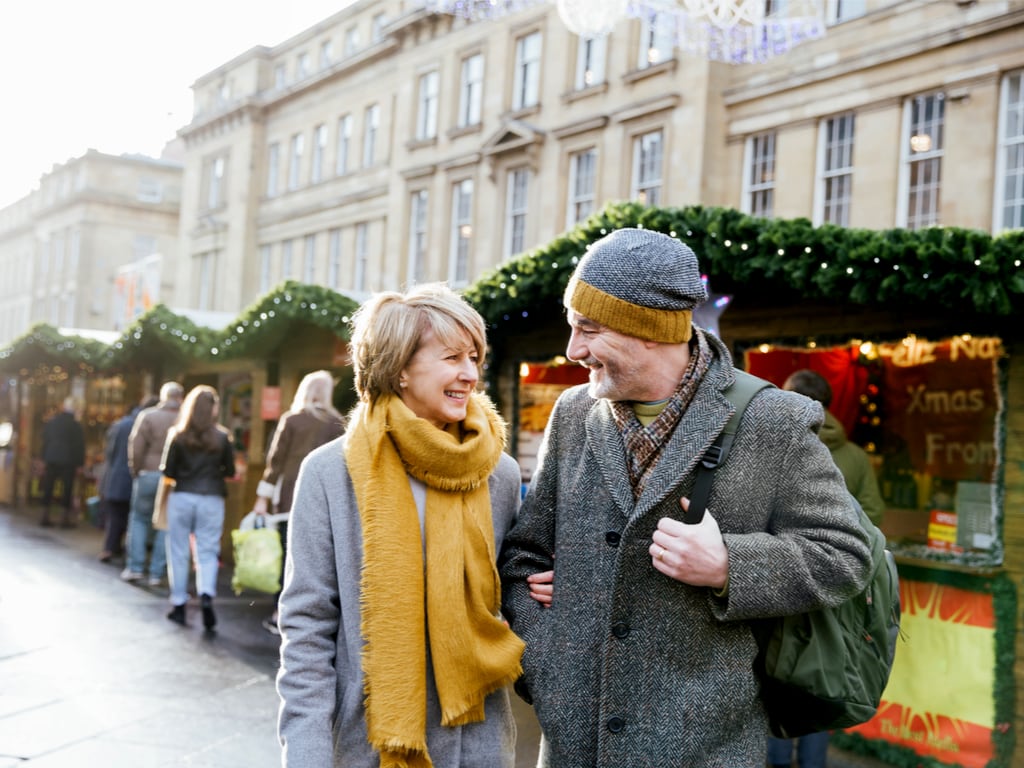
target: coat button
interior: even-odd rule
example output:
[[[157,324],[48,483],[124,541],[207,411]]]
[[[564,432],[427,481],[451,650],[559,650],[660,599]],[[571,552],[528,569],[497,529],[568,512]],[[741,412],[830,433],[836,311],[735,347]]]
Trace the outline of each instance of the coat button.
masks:
[[[614,547],[618,546],[621,539],[620,533],[616,531],[608,531],[605,536],[606,542],[610,546]]]
[[[625,622],[620,622],[613,623],[612,628],[612,632],[615,637],[619,639],[624,639],[630,634],[630,626]]]
[[[613,716],[607,720],[606,726],[609,732],[614,733],[620,733],[625,727],[625,722],[623,718],[617,716]]]

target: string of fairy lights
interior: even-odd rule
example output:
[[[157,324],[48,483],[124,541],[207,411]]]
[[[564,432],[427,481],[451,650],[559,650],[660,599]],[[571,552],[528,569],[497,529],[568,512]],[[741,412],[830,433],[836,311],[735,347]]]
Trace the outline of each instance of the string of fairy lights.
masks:
[[[1021,309],[1024,279],[1021,268],[1024,251],[1024,232],[1014,230],[995,237],[981,231],[956,228],[873,230],[811,225],[806,219],[786,220],[753,218],[732,209],[697,206],[682,208],[654,208],[635,203],[610,204],[574,229],[485,273],[465,294],[487,321],[492,342],[499,347],[506,336],[525,336],[559,316],[565,282],[591,242],[620,227],[639,227],[661,231],[685,241],[698,254],[702,268],[721,291],[724,284],[801,300],[884,308],[888,306],[956,311],[955,317],[1003,317]]]
[[[182,363],[220,360],[259,355],[268,334],[277,333],[296,320],[328,329],[343,339],[348,337],[350,317],[358,305],[355,301],[326,287],[287,281],[257,301],[224,329],[214,330],[203,327],[159,304],[140,317],[117,339],[109,345],[90,339],[67,337],[51,326],[40,323],[0,352],[0,370],[20,377],[28,383],[55,383],[67,380],[70,376],[117,371],[137,366],[139,361],[172,360]]]
[[[678,208],[649,206],[630,202],[609,204],[578,227],[487,272],[463,293],[485,318],[492,343],[500,346],[503,336],[527,332],[561,310],[561,295],[572,271],[590,243],[618,227],[640,227],[664,232],[689,244],[698,255],[703,270],[716,282],[774,292],[783,297],[872,306],[935,307],[965,315],[1005,317],[1020,311],[1024,302],[1024,231],[1017,230],[993,236],[979,230],[950,228],[871,230],[812,225],[806,220],[761,219],[732,209],[698,206]],[[221,360],[261,354],[261,341],[295,319],[314,324],[345,338],[356,302],[326,287],[289,281],[259,299],[224,329],[210,331],[160,305],[139,318],[111,345],[61,334],[50,326],[36,326],[0,352],[0,370],[11,374],[48,376],[118,369],[154,349],[188,361]]]

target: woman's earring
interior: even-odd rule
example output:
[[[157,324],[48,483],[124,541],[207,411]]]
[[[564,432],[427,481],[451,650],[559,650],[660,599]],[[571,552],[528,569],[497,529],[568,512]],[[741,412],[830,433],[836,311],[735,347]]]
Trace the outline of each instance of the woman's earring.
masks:
[[[407,382],[405,381],[400,381],[400,387],[402,388],[406,388],[407,386]]]

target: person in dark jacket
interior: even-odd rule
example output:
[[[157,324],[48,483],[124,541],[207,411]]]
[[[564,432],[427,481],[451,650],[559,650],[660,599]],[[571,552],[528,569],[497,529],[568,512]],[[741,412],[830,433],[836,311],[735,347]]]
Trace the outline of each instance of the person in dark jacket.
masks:
[[[196,558],[196,584],[200,597],[204,627],[209,631],[217,624],[212,602],[216,592],[220,547],[225,513],[226,479],[235,475],[234,452],[228,431],[218,423],[219,399],[216,390],[206,385],[198,385],[190,391],[183,402],[178,420],[169,432],[161,466],[162,473],[176,483],[167,506],[167,556],[172,610],[166,616],[178,624],[185,625],[191,548],[189,539],[194,535]]]
[[[643,229],[619,229],[591,244],[570,277],[564,299],[570,331],[566,356],[589,369],[589,383],[566,390],[556,402],[543,439],[538,467],[501,555],[503,605],[512,629],[527,643],[516,691],[532,702],[543,733],[538,768],[679,768],[760,768],[765,765],[767,718],[754,666],[757,647],[750,626],[754,620],[838,605],[866,585],[871,561],[867,537],[841,475],[816,433],[824,417],[820,404],[774,387],[759,390],[744,410],[727,460],[717,469],[702,522],[683,524],[700,462],[735,410],[723,393],[737,376],[727,346],[715,335],[692,324],[692,312],[708,298],[695,253],[675,237]],[[535,603],[535,578],[554,570],[550,606]]]
[[[259,484],[253,510],[258,515],[267,515],[272,503],[274,514],[282,515],[290,513],[295,485],[302,461],[312,450],[340,436],[344,430],[345,417],[335,409],[332,403],[334,379],[328,370],[318,370],[304,376],[297,389],[289,411],[282,416],[275,431],[267,457],[267,465]],[[274,635],[279,634],[276,600],[273,614],[262,622],[262,626]],[[286,553],[287,521],[280,519],[276,525]]]
[[[73,397],[66,397],[63,402],[62,410],[51,418],[43,427],[42,438],[42,458],[45,464],[45,470],[42,486],[42,501],[43,509],[40,526],[51,527],[50,513],[56,482],[61,482],[62,528],[71,528],[76,524],[72,518],[73,489],[77,472],[84,465],[85,455],[84,430],[75,417],[75,401]]]
[[[127,528],[133,484],[128,458],[128,442],[135,418],[143,408],[150,407],[156,403],[156,398],[150,398],[111,425],[106,434],[105,451],[106,468],[99,491],[105,514],[105,532],[104,545],[99,557],[100,561],[107,562],[123,553],[123,541]]]

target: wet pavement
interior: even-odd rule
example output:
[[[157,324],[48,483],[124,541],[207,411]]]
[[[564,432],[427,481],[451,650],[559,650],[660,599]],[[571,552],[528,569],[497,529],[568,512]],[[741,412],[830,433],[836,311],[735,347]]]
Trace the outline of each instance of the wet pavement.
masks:
[[[236,597],[230,589],[230,567],[221,568],[216,606],[218,621],[215,634],[204,632],[196,599],[189,602],[186,628],[167,621],[167,589],[124,583],[119,577],[123,562],[99,563],[103,532],[84,522],[70,530],[38,527],[36,512],[0,506],[0,768],[274,768],[280,765],[280,751],[276,736],[278,639],[260,626],[273,608],[273,596],[246,592]],[[513,696],[519,733],[516,768],[535,766],[539,730],[531,709]],[[831,749],[828,768],[882,768],[883,764]]]
[[[36,510],[15,510],[0,505],[0,768],[274,768],[281,763],[276,734],[277,696],[273,681],[278,665],[278,639],[260,626],[273,608],[273,596],[246,592],[236,597],[230,589],[231,567],[221,568],[215,605],[218,621],[215,634],[204,632],[197,600],[189,601],[186,628],[166,620],[168,590],[123,582],[119,577],[124,562],[100,563],[98,559],[103,532],[82,521],[72,530],[38,527]],[[516,699],[520,741],[517,768],[535,766],[538,731],[531,710]]]
[[[271,612],[270,596],[233,596],[226,584],[216,602],[219,622],[216,634],[205,634],[195,608],[185,628],[167,621],[167,589],[136,586],[119,580],[121,564],[97,561],[103,533],[85,523],[73,530],[38,528],[35,514],[0,512],[0,767],[61,768],[191,766],[198,768],[256,768],[281,764],[274,729],[277,703],[273,680],[278,640],[260,627],[260,621]]]

